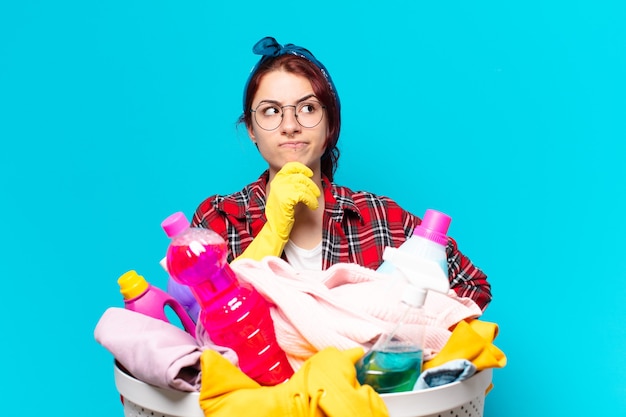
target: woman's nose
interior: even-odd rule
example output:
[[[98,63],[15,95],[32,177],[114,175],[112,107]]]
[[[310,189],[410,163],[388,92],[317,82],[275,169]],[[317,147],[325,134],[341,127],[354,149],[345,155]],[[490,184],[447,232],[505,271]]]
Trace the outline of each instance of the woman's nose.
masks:
[[[300,125],[297,120],[295,107],[290,106],[286,106],[283,110],[282,130],[286,134],[292,134],[296,132],[300,131]]]

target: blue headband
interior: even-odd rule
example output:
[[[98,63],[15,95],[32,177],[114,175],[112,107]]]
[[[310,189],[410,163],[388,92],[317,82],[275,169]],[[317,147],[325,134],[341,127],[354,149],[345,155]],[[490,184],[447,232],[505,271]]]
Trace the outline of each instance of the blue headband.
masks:
[[[245,103],[245,96],[251,79],[257,71],[260,66],[269,60],[284,55],[289,54],[301,57],[306,59],[318,67],[326,79],[337,102],[337,106],[340,107],[339,97],[329,73],[323,64],[315,58],[313,54],[305,48],[291,44],[281,45],[272,37],[264,37],[255,44],[252,50],[254,54],[263,56],[252,69],[244,87],[244,112],[246,112]]]

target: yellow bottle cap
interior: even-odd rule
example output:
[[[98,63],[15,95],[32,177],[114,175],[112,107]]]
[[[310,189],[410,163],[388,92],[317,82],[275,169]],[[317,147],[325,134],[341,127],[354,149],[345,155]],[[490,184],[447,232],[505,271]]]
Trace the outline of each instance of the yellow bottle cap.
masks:
[[[125,300],[132,299],[142,294],[148,289],[149,285],[143,276],[139,275],[135,270],[130,270],[119,277],[118,282],[120,288],[120,292]]]

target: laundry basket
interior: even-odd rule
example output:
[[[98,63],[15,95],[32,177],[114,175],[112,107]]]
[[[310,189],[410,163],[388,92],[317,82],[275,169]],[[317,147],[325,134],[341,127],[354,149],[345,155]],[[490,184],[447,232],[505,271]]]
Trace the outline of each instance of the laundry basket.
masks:
[[[388,409],[390,417],[483,417],[485,394],[492,381],[492,369],[486,369],[461,382],[456,382],[433,388],[418,391],[387,394],[381,395]],[[165,389],[150,385],[134,378],[122,370],[115,363],[114,374],[116,388],[123,398],[125,417],[205,417],[199,405],[199,392],[187,393],[180,391]]]

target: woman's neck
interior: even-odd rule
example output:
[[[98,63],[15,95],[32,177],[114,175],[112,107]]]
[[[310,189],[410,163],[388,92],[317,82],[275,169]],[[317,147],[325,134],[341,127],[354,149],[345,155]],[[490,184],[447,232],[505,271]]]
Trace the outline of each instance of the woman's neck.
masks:
[[[320,184],[321,195],[318,199],[319,205],[316,210],[311,210],[305,205],[301,203],[296,207],[295,218],[295,222],[290,234],[290,238],[292,242],[301,248],[309,250],[317,246],[320,242],[322,238],[323,219],[324,207],[324,198],[322,189]]]

